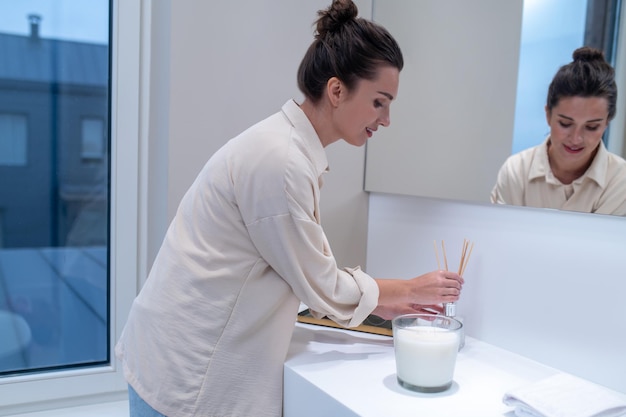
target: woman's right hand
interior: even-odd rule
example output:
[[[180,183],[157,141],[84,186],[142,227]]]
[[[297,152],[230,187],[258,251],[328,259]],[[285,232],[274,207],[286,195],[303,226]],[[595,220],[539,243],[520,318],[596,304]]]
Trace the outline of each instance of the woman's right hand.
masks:
[[[379,289],[378,305],[372,313],[386,319],[390,319],[401,314],[418,313],[425,313],[424,308],[440,309],[439,305],[443,303],[454,302],[459,299],[464,279],[455,272],[450,271],[436,270],[408,280],[396,279],[376,279]]]

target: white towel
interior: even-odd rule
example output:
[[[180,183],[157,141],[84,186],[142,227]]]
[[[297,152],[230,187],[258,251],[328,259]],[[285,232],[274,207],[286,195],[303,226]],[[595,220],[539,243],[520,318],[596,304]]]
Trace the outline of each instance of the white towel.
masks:
[[[626,416],[626,396],[568,374],[560,373],[537,382],[511,390],[504,395],[503,402],[507,405],[515,407],[515,414],[519,417],[611,417]]]

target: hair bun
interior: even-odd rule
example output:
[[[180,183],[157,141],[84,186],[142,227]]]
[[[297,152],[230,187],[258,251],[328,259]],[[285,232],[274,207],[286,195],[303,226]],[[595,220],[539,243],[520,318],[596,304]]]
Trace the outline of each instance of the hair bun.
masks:
[[[597,61],[605,61],[604,53],[601,50],[585,46],[577,49],[573,53],[573,60],[576,61],[588,62]]]
[[[318,11],[319,18],[316,25],[317,38],[324,38],[329,33],[333,33],[338,32],[341,27],[347,22],[354,20],[358,14],[358,9],[352,0],[333,0],[332,4],[327,9]]]

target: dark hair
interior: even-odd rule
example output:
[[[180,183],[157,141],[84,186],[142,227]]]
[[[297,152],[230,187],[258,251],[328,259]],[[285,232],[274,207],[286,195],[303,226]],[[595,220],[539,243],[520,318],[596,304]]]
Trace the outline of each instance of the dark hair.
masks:
[[[547,106],[549,110],[556,106],[561,98],[577,96],[584,97],[605,97],[608,102],[608,121],[612,120],[616,112],[617,91],[614,68],[606,61],[602,51],[589,47],[580,47],[573,52],[573,62],[560,67],[553,79],[549,87],[547,99]]]
[[[299,89],[309,99],[315,103],[321,98],[327,82],[331,77],[336,77],[344,83],[350,92],[360,79],[374,80],[381,65],[389,65],[401,70],[404,63],[401,51],[397,43],[386,29],[377,24],[362,18],[357,18],[358,8],[351,0],[333,0],[332,4],[325,10],[318,11],[315,39],[309,48],[300,64],[297,77]]]

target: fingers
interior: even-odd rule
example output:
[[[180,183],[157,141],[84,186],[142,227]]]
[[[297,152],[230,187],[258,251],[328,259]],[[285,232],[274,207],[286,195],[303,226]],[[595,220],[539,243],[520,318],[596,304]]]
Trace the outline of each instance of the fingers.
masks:
[[[433,271],[408,281],[408,297],[404,298],[411,303],[423,305],[429,305],[447,302],[454,302],[458,300],[462,291],[463,279],[457,273],[450,271]]]
[[[449,280],[457,282],[462,285],[464,282],[464,281],[463,277],[454,272],[450,271],[441,271],[444,273],[444,277]]]
[[[443,306],[439,304],[425,305],[413,304],[412,307],[416,310],[422,313],[431,314],[443,314],[444,312]]]
[[[400,305],[384,306],[378,306],[373,313],[386,320],[391,320],[395,317],[405,314],[423,313],[427,312],[421,308],[424,306],[414,304],[398,304]]]
[[[464,283],[464,279],[456,273],[449,271],[441,271],[443,276],[442,282],[441,283],[443,287],[450,288],[454,288],[460,291]]]
[[[453,287],[447,287],[442,289],[442,295],[445,296],[456,296],[458,297],[461,293],[461,288]]]
[[[444,303],[455,302],[459,300],[460,296],[458,295],[447,295],[442,297]]]
[[[454,273],[453,272],[451,277],[446,276],[443,282],[439,292],[441,302],[445,303],[458,301],[460,297],[463,282],[461,277]]]

